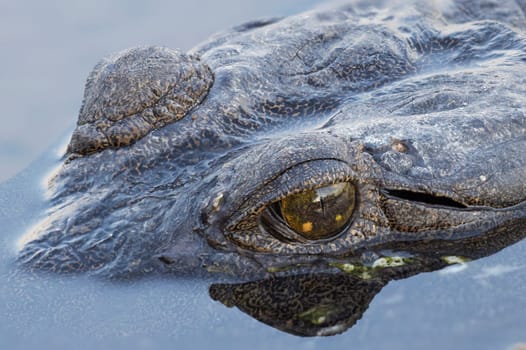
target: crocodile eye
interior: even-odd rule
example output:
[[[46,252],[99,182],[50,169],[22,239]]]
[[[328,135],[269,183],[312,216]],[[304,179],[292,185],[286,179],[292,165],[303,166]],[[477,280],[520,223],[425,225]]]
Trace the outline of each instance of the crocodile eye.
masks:
[[[341,232],[349,222],[355,206],[355,188],[351,183],[347,182],[346,181],[305,191],[285,197],[279,202],[279,206],[282,218],[289,228],[301,236],[309,240],[316,240],[329,238]]]

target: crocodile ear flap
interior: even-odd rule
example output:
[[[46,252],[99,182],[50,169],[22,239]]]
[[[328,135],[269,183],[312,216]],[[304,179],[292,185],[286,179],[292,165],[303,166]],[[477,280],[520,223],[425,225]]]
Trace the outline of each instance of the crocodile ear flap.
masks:
[[[182,118],[207,95],[213,80],[213,75],[209,67],[200,61],[197,56],[185,54],[175,50],[157,47],[129,49],[103,60],[97,65],[88,77],[78,121],[68,147],[68,153],[87,154],[99,151],[109,147],[121,147],[131,144],[140,139],[153,129],[157,129]]]

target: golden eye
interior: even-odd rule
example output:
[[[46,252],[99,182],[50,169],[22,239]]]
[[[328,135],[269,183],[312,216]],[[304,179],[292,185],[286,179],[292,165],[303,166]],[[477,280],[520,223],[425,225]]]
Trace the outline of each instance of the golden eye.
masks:
[[[288,196],[280,201],[281,214],[286,224],[294,231],[298,234],[310,240],[326,239],[340,233],[349,222],[355,206],[355,188],[350,182],[342,182],[335,184],[304,191],[300,193]]]

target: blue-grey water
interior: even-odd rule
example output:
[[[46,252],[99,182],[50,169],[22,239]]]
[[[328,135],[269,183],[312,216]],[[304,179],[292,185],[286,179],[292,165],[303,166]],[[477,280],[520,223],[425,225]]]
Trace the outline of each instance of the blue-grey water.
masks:
[[[367,311],[354,327],[341,335],[322,338],[302,338],[284,333],[263,324],[234,308],[228,308],[208,296],[208,282],[202,280],[166,278],[119,283],[69,276],[34,276],[17,273],[13,266],[17,238],[36,221],[43,207],[43,178],[59,162],[57,148],[66,141],[80,105],[85,77],[99,57],[131,46],[151,44],[188,49],[214,32],[253,18],[288,15],[310,7],[317,1],[195,1],[183,2],[94,1],[82,2],[61,0],[46,2],[0,2],[0,42],[2,46],[0,83],[2,104],[0,136],[0,180],[5,180],[28,165],[32,159],[38,159],[19,174],[0,185],[0,349],[122,348],[129,349],[211,349],[388,349],[514,349],[526,341],[526,240],[515,244],[490,257],[431,273],[425,273],[403,280],[390,282],[373,300]]]
[[[55,0],[42,2],[37,0],[19,1],[1,0],[0,6],[0,99],[2,106],[0,117],[0,181],[7,179],[22,169],[57,140],[59,136],[75,122],[80,105],[86,77],[96,63],[103,57],[130,47],[145,45],[157,45],[187,50],[204,40],[213,33],[253,19],[290,15],[310,8],[321,0],[290,0],[286,1],[226,0],[221,1],[207,0],[179,1],[157,0],[145,2],[120,0],[110,1],[79,1]]]

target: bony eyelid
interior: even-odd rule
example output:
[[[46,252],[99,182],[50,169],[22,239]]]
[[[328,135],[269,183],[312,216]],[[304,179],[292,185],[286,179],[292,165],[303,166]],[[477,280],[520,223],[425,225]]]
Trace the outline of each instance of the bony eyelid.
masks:
[[[352,181],[355,175],[351,168],[346,162],[335,159],[318,159],[307,162],[301,163],[289,169],[273,180],[250,195],[246,201],[241,205],[231,217],[226,226],[226,231],[236,231],[246,229],[252,229],[258,225],[258,220],[260,216],[266,208],[286,197],[307,190],[342,182]]]

